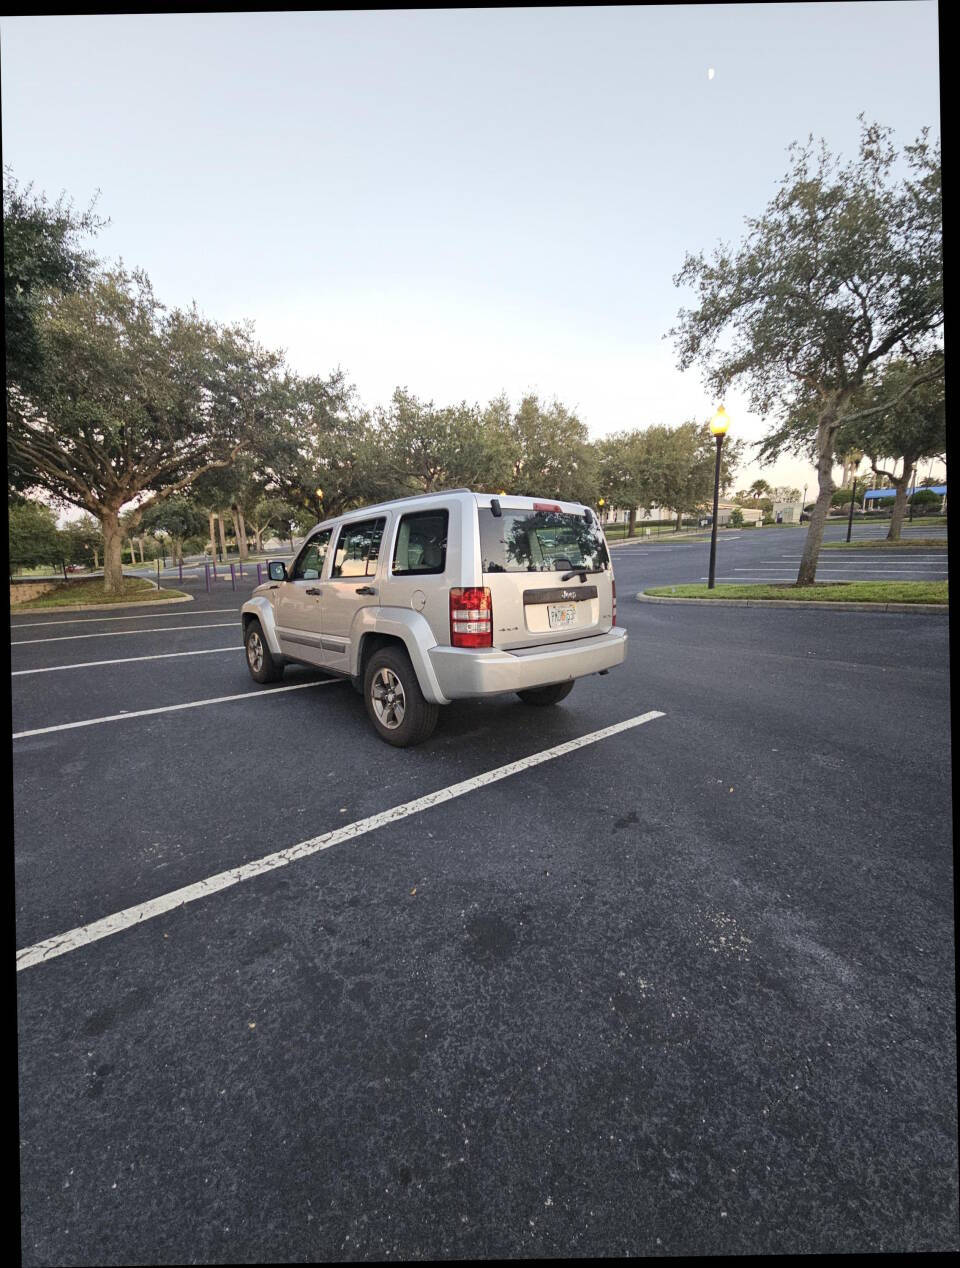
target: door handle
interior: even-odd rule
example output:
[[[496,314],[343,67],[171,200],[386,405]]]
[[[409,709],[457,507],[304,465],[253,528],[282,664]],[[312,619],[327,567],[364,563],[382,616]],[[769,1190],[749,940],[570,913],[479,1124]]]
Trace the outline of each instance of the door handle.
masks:
[[[377,593],[375,588],[368,586],[364,586],[357,588],[356,593],[359,594],[374,595]]]
[[[321,595],[322,591],[318,588],[308,588],[304,591],[306,595],[317,596]]]

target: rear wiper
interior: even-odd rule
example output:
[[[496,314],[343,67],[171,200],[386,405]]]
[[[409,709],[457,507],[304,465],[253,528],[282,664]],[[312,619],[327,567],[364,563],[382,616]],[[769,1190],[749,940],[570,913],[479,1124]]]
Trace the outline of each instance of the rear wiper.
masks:
[[[564,582],[568,581],[574,577],[579,575],[580,579],[585,582],[588,569],[584,567],[585,568],[575,568],[569,572],[565,573],[560,579]]]

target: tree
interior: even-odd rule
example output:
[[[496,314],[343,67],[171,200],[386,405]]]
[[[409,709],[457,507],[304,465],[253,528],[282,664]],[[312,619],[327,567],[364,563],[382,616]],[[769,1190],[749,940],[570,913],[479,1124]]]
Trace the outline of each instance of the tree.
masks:
[[[265,534],[272,526],[288,532],[290,524],[296,517],[295,509],[282,499],[278,497],[267,496],[260,499],[248,510],[248,518],[255,535],[255,548],[258,553],[263,552],[263,539]]]
[[[108,223],[94,214],[95,200],[86,211],[78,213],[64,195],[51,205],[43,194],[34,195],[32,183],[21,187],[8,166],[3,173],[4,315],[7,389],[29,392],[41,369],[41,349],[37,326],[43,310],[55,297],[83,288],[97,265],[92,253],[81,248],[80,241]]]
[[[380,453],[379,469],[392,480],[397,491],[403,493],[428,492],[457,487],[496,491],[509,483],[518,453],[510,425],[494,403],[486,412],[464,401],[452,406],[438,407],[432,402],[422,402],[405,388],[396,388],[388,410],[377,411],[377,441]]]
[[[760,449],[768,460],[785,450],[815,454],[820,489],[804,546],[796,584],[812,585],[830,501],[837,433],[845,423],[872,416],[855,406],[855,397],[871,369],[898,355],[915,360],[936,349],[943,321],[940,152],[927,143],[927,130],[899,156],[889,142],[890,130],[863,121],[858,158],[841,165],[822,142],[815,154],[812,136],[805,147],[790,146],[791,166],[762,216],[747,220],[747,234],[736,251],[720,246],[710,258],[688,255],[674,283],[697,288],[698,305],[681,311],[673,331],[681,368],[700,362],[710,388],[721,398],[733,383],[744,382],[753,411],[774,414],[775,423]],[[889,406],[897,404],[926,379],[920,368]]]
[[[513,420],[513,429],[516,446],[512,472],[507,491],[528,496],[548,496],[591,504],[596,502],[598,477],[596,452],[590,444],[587,429],[574,413],[555,400],[548,406],[542,405],[537,396],[530,394],[522,400]]]
[[[10,467],[19,487],[33,487],[92,513],[102,525],[105,548],[104,584],[107,593],[118,594],[122,588],[120,510],[133,502],[139,512],[189,487],[203,471],[230,464],[261,420],[261,403],[282,360],[258,347],[248,326],[221,327],[200,317],[197,311],[163,310],[145,274],[118,269],[98,275],[87,289],[60,296],[44,310],[38,323],[43,369],[28,394],[16,390],[8,396],[8,450]]]
[[[799,502],[801,499],[801,489],[789,486],[776,486],[771,492],[772,501],[777,502]]]
[[[771,487],[768,482],[762,479],[757,479],[751,485],[749,491],[751,495],[754,499],[760,499],[771,492]]]
[[[831,497],[831,507],[848,506],[853,500],[857,506],[861,506],[862,498],[858,500],[854,498],[852,487],[846,487],[835,490]]]
[[[58,564],[63,560],[62,546],[54,512],[43,503],[23,499],[11,502],[8,509],[9,559],[10,574],[22,567],[32,567],[44,564]]]
[[[860,446],[866,451],[873,470],[879,477],[885,477],[896,491],[887,540],[899,540],[907,506],[907,490],[916,480],[918,465],[922,460],[944,456],[946,446],[945,389],[942,358],[935,354],[921,370],[929,368],[933,375],[907,394],[903,387],[917,376],[918,366],[911,360],[899,359],[888,364],[884,370],[870,375],[857,397],[857,402],[866,412],[865,417],[847,424],[840,432],[841,443]]]
[[[278,405],[271,430],[260,429],[256,438],[258,468],[268,497],[283,500],[293,511],[291,519],[303,512],[311,524],[354,507],[394,495],[397,480],[383,469],[383,450],[368,413],[360,407],[354,386],[348,384],[339,369],[327,379],[286,374],[277,389]]]
[[[103,538],[99,526],[93,517],[85,515],[76,520],[69,521],[60,532],[62,558],[66,563],[78,564],[99,569],[100,559],[103,553]]]
[[[627,537],[634,536],[637,507],[650,503],[650,485],[645,455],[644,432],[638,429],[608,435],[595,443],[598,488],[609,506],[628,509]]]
[[[144,531],[154,534],[161,533],[170,539],[174,562],[180,562],[183,558],[183,544],[186,539],[204,533],[207,521],[203,512],[194,500],[184,494],[178,494],[157,502],[142,514],[141,526]]]
[[[677,531],[681,527],[683,513],[692,513],[712,503],[715,476],[716,442],[707,425],[691,420],[672,428],[660,425],[648,428],[643,434],[644,444],[643,460],[650,499],[675,513]],[[721,488],[729,487],[733,470],[741,458],[744,442],[726,440],[721,451]]]

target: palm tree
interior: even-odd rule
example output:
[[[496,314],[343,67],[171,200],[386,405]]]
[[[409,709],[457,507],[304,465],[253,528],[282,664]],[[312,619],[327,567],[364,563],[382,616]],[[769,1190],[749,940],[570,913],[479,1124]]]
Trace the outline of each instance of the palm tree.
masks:
[[[771,489],[768,483],[762,479],[758,479],[751,484],[749,491],[755,499],[759,499],[770,493]]]

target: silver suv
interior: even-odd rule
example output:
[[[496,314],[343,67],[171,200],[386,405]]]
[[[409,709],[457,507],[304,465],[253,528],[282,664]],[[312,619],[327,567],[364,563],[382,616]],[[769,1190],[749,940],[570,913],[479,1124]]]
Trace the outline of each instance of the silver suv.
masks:
[[[594,511],[580,504],[525,497],[497,496],[458,489],[396,500],[350,512],[318,524],[307,537],[292,564],[269,563],[269,581],[257,587],[241,610],[248,669],[257,683],[279,680],[286,662],[306,663],[349,678],[361,693],[377,734],[393,745],[406,746],[424,741],[435,728],[440,706],[458,699],[515,691],[526,705],[553,705],[569,694],[576,678],[606,671],[624,661],[627,633],[616,625],[616,589],[605,537]]]

